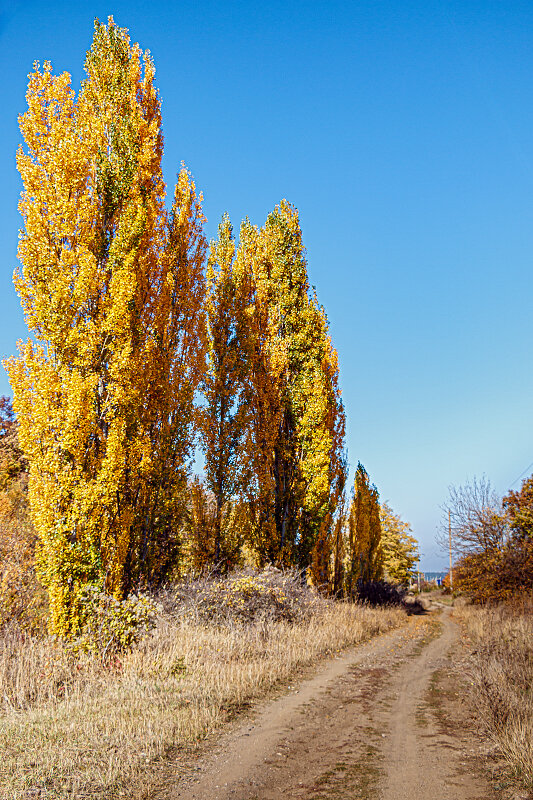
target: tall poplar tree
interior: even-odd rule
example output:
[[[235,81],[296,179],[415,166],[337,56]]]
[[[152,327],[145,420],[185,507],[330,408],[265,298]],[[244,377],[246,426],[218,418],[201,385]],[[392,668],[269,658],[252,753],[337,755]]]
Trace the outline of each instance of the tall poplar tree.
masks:
[[[370,485],[369,476],[362,464],[358,463],[354,485],[354,492],[350,508],[348,523],[349,545],[349,563],[347,579],[349,595],[356,591],[357,581],[366,582],[381,579],[382,573],[381,532],[379,494],[375,485]]]
[[[22,271],[15,274],[15,283],[33,339],[20,346],[20,356],[7,362],[20,426],[18,437],[29,461],[31,514],[40,543],[39,570],[50,596],[50,631],[63,636],[77,631],[79,594],[87,583],[97,583],[118,597],[166,566],[175,544],[170,528],[180,488],[185,487],[195,389],[202,363],[202,314],[204,241],[200,200],[185,169],[180,173],[171,214],[165,213],[160,100],[154,85],[154,63],[110,18],[108,26],[96,22],[93,42],[85,63],[87,77],[76,99],[68,72],[55,77],[48,62],[29,76],[28,109],[19,121],[27,150],[20,149],[16,158],[24,185],[20,206],[25,226],[18,245]]]
[[[242,493],[246,477],[246,461],[243,450],[246,428],[249,418],[245,394],[245,382],[247,363],[244,340],[246,323],[245,298],[242,283],[234,269],[235,243],[229,218],[226,214],[219,226],[218,240],[212,242],[207,271],[206,310],[207,344],[207,368],[202,380],[202,389],[206,402],[200,411],[201,435],[205,456],[206,482],[214,497],[216,509],[214,523],[212,556],[216,564],[225,556],[223,537],[223,515],[228,502]]]
[[[337,356],[330,340],[325,312],[310,293],[305,255],[297,210],[283,200],[268,217],[264,227],[258,230],[245,221],[242,227],[236,267],[247,278],[248,318],[246,349],[249,367],[247,375],[248,401],[252,420],[249,434],[248,451],[255,478],[253,503],[258,534],[256,546],[263,559],[285,563],[308,564],[320,530],[331,508],[332,488],[343,470],[344,414],[338,386]]]
[[[315,559],[316,544],[325,538],[328,542],[322,549],[324,554],[331,554],[339,516],[343,505],[342,498],[347,475],[347,466],[345,448],[345,415],[338,381],[339,377],[338,357],[329,334],[329,324],[324,310],[314,294],[310,299],[310,323],[308,329],[307,351],[305,364],[298,387],[297,403],[298,413],[298,438],[301,443],[301,473],[305,488],[301,526],[298,544],[299,562],[306,563]],[[325,574],[325,564],[321,571]]]

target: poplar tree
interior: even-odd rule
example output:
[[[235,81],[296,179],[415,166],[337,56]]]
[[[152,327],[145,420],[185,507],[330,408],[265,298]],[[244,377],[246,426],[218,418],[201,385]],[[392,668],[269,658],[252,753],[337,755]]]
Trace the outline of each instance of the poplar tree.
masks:
[[[297,431],[301,449],[301,473],[305,488],[302,519],[298,543],[299,563],[315,562],[317,542],[324,541],[321,572],[325,577],[326,561],[331,568],[330,559],[343,504],[342,500],[347,473],[345,446],[345,414],[338,381],[339,377],[338,357],[329,334],[329,324],[324,310],[314,294],[310,299],[310,312],[305,364],[297,389],[298,427]]]
[[[272,334],[270,323],[270,306],[263,286],[257,282],[258,264],[260,257],[260,233],[246,218],[241,224],[238,249],[235,264],[235,272],[243,292],[247,325],[243,339],[246,361],[245,386],[245,400],[249,413],[249,422],[245,431],[245,457],[249,472],[249,479],[245,488],[253,529],[252,549],[257,556],[258,563],[275,562],[280,554],[279,535],[276,525],[274,509],[275,483],[273,467],[273,456],[283,413],[282,400],[282,384],[285,359],[285,353],[280,339],[276,342]]]
[[[39,540],[39,572],[50,596],[50,632],[64,636],[77,631],[79,601],[85,585],[93,582],[118,597],[167,568],[177,543],[170,527],[184,488],[192,441],[193,398],[202,362],[202,314],[204,241],[200,200],[188,173],[181,170],[170,215],[164,211],[165,187],[161,170],[162,144],[160,99],[154,85],[154,63],[110,17],[108,26],[96,22],[93,42],[85,63],[87,77],[76,99],[68,72],[54,76],[50,64],[35,65],[27,91],[28,109],[19,121],[27,150],[19,149],[17,162],[24,186],[19,207],[25,224],[19,243],[20,270],[14,280],[33,339],[20,346],[20,356],[6,363],[14,391],[20,441],[30,464],[30,512]]]
[[[257,549],[264,560],[307,565],[325,519],[332,510],[331,498],[339,472],[343,472],[344,412],[339,392],[337,355],[329,337],[327,317],[314,296],[310,295],[305,255],[297,210],[283,200],[268,217],[264,227],[258,230],[245,221],[242,226],[236,266],[242,276],[248,300],[248,321],[246,347],[248,362],[247,391],[251,420],[247,450],[254,475],[252,507],[256,516]]]
[[[247,365],[245,345],[245,298],[241,281],[234,267],[235,243],[229,218],[226,214],[219,226],[218,240],[212,242],[207,270],[206,309],[207,344],[207,368],[202,381],[202,389],[206,403],[200,412],[201,434],[205,456],[206,484],[213,494],[215,505],[212,556],[216,564],[226,554],[223,540],[223,515],[228,503],[242,492],[246,479],[246,461],[243,450],[246,428],[249,418],[245,394],[245,376]]]
[[[354,484],[354,491],[350,508],[348,523],[349,547],[348,594],[355,592],[358,582],[365,582],[379,580],[382,576],[381,529],[380,517],[379,494],[375,485],[370,485],[369,477],[363,465],[359,462],[356,472]]]
[[[338,596],[342,594],[344,582],[344,566],[345,554],[344,531],[346,519],[345,500],[346,464],[344,459],[337,470],[335,479],[332,484],[331,488],[329,509],[322,519],[312,550],[308,575],[313,585],[319,588],[324,592]]]

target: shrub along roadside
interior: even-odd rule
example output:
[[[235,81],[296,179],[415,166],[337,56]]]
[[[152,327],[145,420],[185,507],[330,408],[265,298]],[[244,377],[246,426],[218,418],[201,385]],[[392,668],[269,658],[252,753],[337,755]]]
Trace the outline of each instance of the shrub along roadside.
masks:
[[[310,590],[297,570],[281,570],[268,565],[262,572],[246,569],[234,572],[227,576],[211,578],[207,577],[179,583],[169,605],[175,614],[195,620],[228,626],[281,621],[292,623],[302,622],[327,606],[328,602],[318,593]]]

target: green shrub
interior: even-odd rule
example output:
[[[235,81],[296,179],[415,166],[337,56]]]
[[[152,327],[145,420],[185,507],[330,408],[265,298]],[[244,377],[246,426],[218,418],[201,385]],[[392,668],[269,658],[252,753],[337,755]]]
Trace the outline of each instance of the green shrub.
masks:
[[[84,590],[80,598],[81,608],[80,614],[81,624],[81,633],[69,644],[73,651],[92,653],[103,660],[122,651],[131,649],[141,638],[154,628],[158,606],[147,596],[140,594],[133,594],[121,601],[104,593],[97,586],[89,585]]]

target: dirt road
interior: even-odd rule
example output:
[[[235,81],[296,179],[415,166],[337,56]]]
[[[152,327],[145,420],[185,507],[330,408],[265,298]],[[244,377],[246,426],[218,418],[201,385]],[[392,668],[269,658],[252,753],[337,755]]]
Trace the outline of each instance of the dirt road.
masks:
[[[257,709],[253,716],[224,734],[194,774],[181,775],[167,797],[173,800],[346,800],[405,800],[415,797],[430,797],[436,800],[489,800],[494,794],[479,773],[479,740],[472,729],[472,721],[458,692],[464,692],[464,685],[452,663],[458,631],[447,608],[442,614],[411,618],[407,627],[373,640],[328,663],[312,678],[287,689],[287,694]]]

